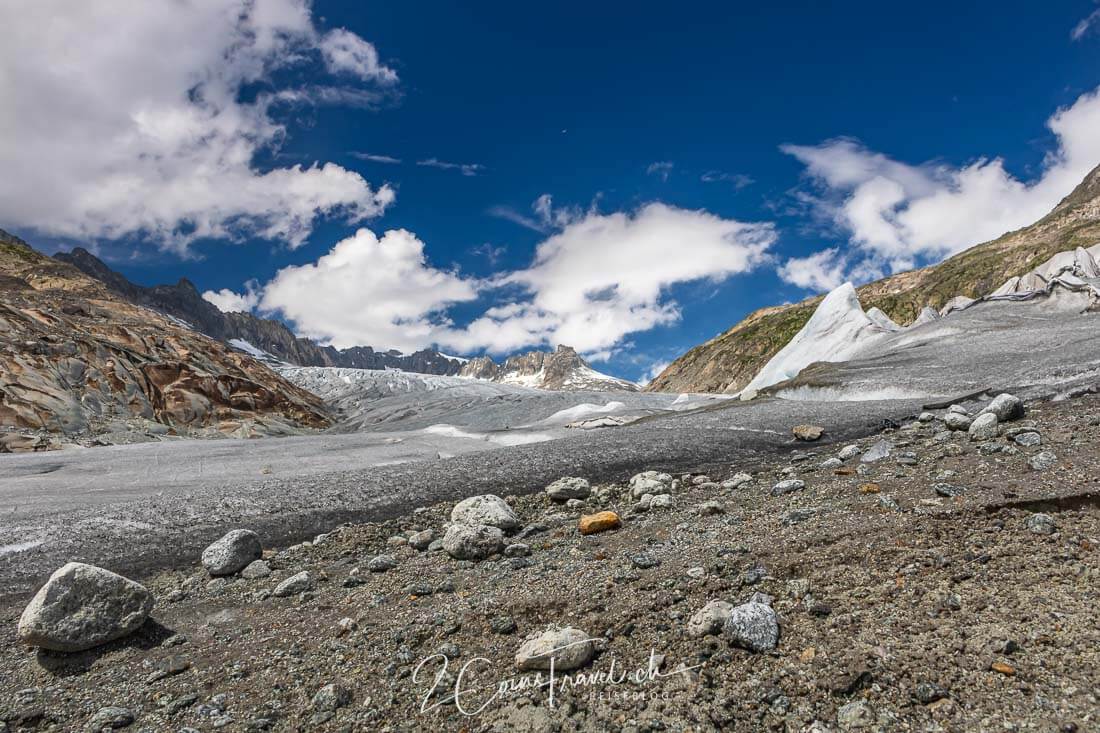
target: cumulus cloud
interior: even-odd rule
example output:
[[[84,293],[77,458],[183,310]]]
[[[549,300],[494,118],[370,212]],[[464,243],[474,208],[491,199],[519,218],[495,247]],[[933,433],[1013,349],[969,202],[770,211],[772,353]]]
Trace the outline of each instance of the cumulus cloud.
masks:
[[[352,236],[341,241],[314,263],[283,268],[264,288],[259,304],[260,310],[280,313],[293,322],[299,334],[342,348],[357,345],[369,345],[406,350],[415,350],[437,341],[437,334],[448,330],[450,323],[442,312],[452,304],[472,300],[477,297],[476,283],[430,265],[425,256],[423,242],[407,230],[389,230],[380,239],[368,229],[361,228]]]
[[[806,165],[809,176],[818,184],[821,194],[810,199],[817,212],[848,235],[853,252],[847,253],[854,263],[859,255],[870,261],[855,263],[865,270],[881,266],[893,271],[911,268],[917,263],[935,261],[1033,222],[1045,215],[1087,175],[1100,161],[1100,93],[1096,91],[1081,96],[1072,106],[1057,110],[1047,122],[1058,143],[1046,157],[1041,175],[1032,182],[1021,181],[1008,173],[1001,158],[982,158],[960,168],[936,162],[913,165],[900,162],[850,139],[834,139],[815,146],[784,145],[781,149]],[[805,264],[800,271],[807,282],[824,282],[810,277]],[[830,271],[823,274],[831,281]]]
[[[251,312],[258,306],[260,296],[257,290],[258,284],[255,280],[247,282],[245,292],[238,293],[226,288],[217,291],[207,290],[202,295],[203,299],[209,302],[225,313],[234,312]]]
[[[777,270],[781,279],[798,287],[815,291],[831,291],[847,280],[846,272],[847,263],[841,255],[838,248],[830,248],[805,257],[787,259]]]
[[[299,333],[339,347],[362,345],[409,350],[433,345],[466,353],[485,350],[496,354],[564,342],[591,356],[608,356],[627,335],[679,320],[680,308],[668,291],[674,285],[701,280],[720,281],[769,261],[767,251],[777,238],[772,224],[746,223],[654,202],[633,213],[604,214],[555,208],[548,196],[537,201],[539,215],[558,229],[538,246],[531,266],[483,280],[436,268],[426,260],[423,243],[407,230],[388,231],[380,238],[365,228],[341,242],[315,263],[284,268],[263,288],[259,310],[280,313],[294,323]],[[448,315],[449,307],[481,298],[495,303],[466,325],[456,325]]]
[[[71,238],[114,238],[140,233],[183,253],[195,238],[236,238],[250,234],[296,246],[305,240],[318,217],[339,216],[353,223],[379,214],[395,199],[392,189],[373,187],[358,174],[331,163],[264,169],[253,162],[259,152],[277,148],[288,132],[274,117],[275,106],[312,101],[353,102],[377,98],[377,89],[397,82],[396,74],[381,63],[371,44],[343,29],[322,34],[314,24],[307,0],[207,0],[195,3],[66,2],[62,0],[0,4],[0,26],[6,29],[0,49],[0,99],[5,100],[0,122],[0,219],[15,227]],[[292,65],[311,65],[337,73],[347,85],[275,90],[273,76]]]

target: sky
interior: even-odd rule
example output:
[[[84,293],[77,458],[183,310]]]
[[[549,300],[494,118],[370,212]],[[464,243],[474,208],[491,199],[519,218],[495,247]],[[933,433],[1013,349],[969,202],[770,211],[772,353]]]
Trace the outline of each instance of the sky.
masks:
[[[728,329],[750,311],[937,261],[1040,218],[1100,161],[1100,5],[1094,2],[850,3],[578,3],[352,3],[294,0],[174,0],[72,4],[63,0],[13,0],[0,7],[0,170],[0,225],[48,253],[84,245],[136,283],[150,285],[188,278],[218,307],[285,319],[299,334],[341,347],[360,344],[409,351],[433,345],[451,354],[500,356],[561,343],[575,347],[603,371],[643,382],[684,351]]]

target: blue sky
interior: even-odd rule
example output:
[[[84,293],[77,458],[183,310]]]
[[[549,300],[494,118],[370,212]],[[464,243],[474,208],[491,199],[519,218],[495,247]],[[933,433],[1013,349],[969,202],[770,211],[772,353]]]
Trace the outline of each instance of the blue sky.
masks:
[[[6,21],[26,25],[29,47],[0,50],[0,97],[10,99],[0,117],[0,162],[9,173],[0,189],[0,224],[48,250],[88,245],[134,281],[151,284],[188,277],[203,291],[257,294],[247,303],[289,319],[306,336],[406,349],[438,341],[446,352],[507,354],[569,338],[608,372],[635,379],[730,326],[751,310],[933,261],[1038,218],[1100,160],[1099,30],[1096,3],[924,3],[904,8],[874,4],[633,3],[352,3],[267,0],[241,28],[241,0],[209,0],[192,13],[149,2],[132,18],[112,18],[104,8],[35,10],[81,16],[60,30],[25,11]],[[124,59],[109,51],[113,33],[133,39]],[[87,104],[67,108],[86,89]]]

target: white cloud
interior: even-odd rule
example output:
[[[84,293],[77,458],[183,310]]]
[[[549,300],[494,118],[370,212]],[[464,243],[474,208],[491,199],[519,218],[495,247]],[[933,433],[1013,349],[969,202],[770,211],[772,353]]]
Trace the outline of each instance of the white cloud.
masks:
[[[784,281],[805,289],[817,291],[831,291],[846,281],[845,271],[847,263],[840,255],[838,248],[829,248],[802,258],[790,258],[777,270],[779,275]]]
[[[484,166],[476,163],[458,163],[443,161],[433,157],[426,159],[417,161],[416,165],[423,167],[431,167],[444,170],[459,170],[463,176],[472,177],[484,170]]]
[[[556,228],[561,228],[581,217],[583,213],[579,207],[555,207],[551,194],[542,194],[531,205],[533,216],[521,213],[508,206],[494,206],[488,210],[490,215],[507,220],[534,231],[546,233]]]
[[[674,163],[667,161],[659,161],[650,164],[646,170],[647,175],[656,175],[663,181],[667,181],[674,167]]]
[[[226,313],[233,312],[252,312],[258,304],[260,296],[257,291],[258,283],[250,280],[246,285],[245,293],[237,293],[227,288],[216,291],[206,290],[202,295],[203,299],[214,305],[221,311]]]
[[[738,191],[754,183],[755,179],[745,174],[730,173],[719,171],[707,171],[699,178],[703,182],[710,183],[723,182],[731,184]]]
[[[462,330],[440,335],[448,346],[469,352],[481,348],[500,353],[528,346],[563,343],[589,354],[607,352],[627,335],[679,320],[679,305],[667,295],[672,285],[707,279],[717,281],[751,270],[767,259],[766,252],[776,238],[774,226],[724,219],[703,211],[689,211],[654,202],[633,213],[601,214],[592,210],[570,221],[539,245],[531,267],[496,278],[494,288],[518,287],[521,294],[509,302],[492,307]]]
[[[670,364],[670,361],[665,360],[656,362],[644,373],[637,383],[640,387],[645,387],[664,371]]]
[[[1057,111],[1047,123],[1057,140],[1057,148],[1046,156],[1041,176],[1029,183],[1009,175],[1000,158],[981,159],[959,168],[936,162],[914,165],[899,162],[849,139],[835,139],[816,146],[785,145],[782,149],[804,163],[810,176],[822,187],[823,195],[813,201],[818,212],[848,234],[850,245],[875,265],[884,264],[894,271],[909,268],[922,261],[934,261],[1033,222],[1045,215],[1100,162],[1100,94],[1096,91],[1082,96],[1071,106]]]
[[[331,163],[270,169],[259,169],[252,161],[259,152],[277,148],[288,132],[272,116],[273,105],[305,101],[366,102],[377,97],[376,89],[319,86],[295,90],[272,90],[271,74],[291,65],[326,67],[358,81],[391,85],[397,76],[379,62],[369,43],[343,30],[321,35],[314,25],[307,0],[204,0],[200,2],[43,1],[0,4],[0,25],[5,31],[0,50],[0,168],[0,219],[11,226],[69,238],[116,238],[140,232],[182,252],[197,237],[234,238],[249,234],[298,245],[308,236],[317,217],[338,216],[354,222],[379,214],[395,199],[391,188],[374,189],[358,174]],[[240,99],[245,86],[261,91],[247,102]]]
[[[262,311],[279,311],[294,323],[299,334],[342,348],[357,345],[414,350],[435,342],[437,333],[446,332],[450,324],[441,314],[449,305],[474,299],[477,295],[475,282],[433,267],[426,261],[423,243],[407,230],[390,230],[380,239],[370,230],[363,228],[341,241],[315,263],[284,268],[264,287],[259,306]]]
[[[401,160],[395,157],[386,155],[357,152],[352,152],[351,155],[359,159],[367,161],[388,164],[400,164]]]
[[[434,345],[464,353],[485,350],[500,354],[523,348],[565,343],[586,354],[607,357],[629,334],[678,321],[681,311],[667,291],[674,285],[701,280],[720,281],[768,261],[767,251],[777,237],[769,223],[747,223],[654,203],[632,214],[571,213],[553,207],[548,196],[537,206],[547,221],[563,222],[556,232],[538,246],[532,266],[483,281],[433,267],[425,258],[423,243],[407,230],[387,231],[380,239],[367,228],[340,242],[314,264],[287,267],[263,288],[259,310],[280,313],[295,323],[298,333],[340,347],[359,345],[410,350]],[[481,297],[492,297],[495,303],[465,327],[456,326],[447,315],[448,307]]]
[[[327,67],[333,73],[347,73],[366,81],[372,81],[384,84],[395,84],[398,79],[396,72],[380,63],[377,51],[373,45],[350,31],[342,28],[329,31],[322,36],[318,45]]]
[[[1090,14],[1075,25],[1071,32],[1071,39],[1077,41],[1084,37],[1090,30],[1100,24],[1100,9],[1096,9]]]

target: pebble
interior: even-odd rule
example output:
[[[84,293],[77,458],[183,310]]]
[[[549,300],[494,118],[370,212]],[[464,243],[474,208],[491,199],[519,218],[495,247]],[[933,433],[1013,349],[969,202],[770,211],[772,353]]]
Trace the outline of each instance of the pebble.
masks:
[[[823,427],[815,425],[804,424],[793,427],[792,432],[796,438],[801,441],[810,442],[820,439],[824,431]]]
[[[333,712],[340,708],[345,707],[351,703],[352,699],[351,691],[340,683],[330,683],[319,689],[312,698],[312,705],[315,710],[321,712]]]
[[[563,502],[572,499],[584,499],[591,495],[591,488],[590,484],[586,479],[577,477],[564,477],[550,484],[545,490],[551,500]]]
[[[846,461],[857,456],[862,452],[858,445],[853,444],[846,446],[840,450],[837,457],[842,461]]]
[[[834,457],[824,460],[819,466],[821,469],[832,470],[843,466],[843,461],[839,458]]]
[[[1053,517],[1044,513],[1033,513],[1025,520],[1025,526],[1031,533],[1045,535],[1053,534],[1056,530],[1056,523]]]
[[[722,489],[730,490],[739,488],[744,485],[750,483],[753,479],[751,475],[747,473],[737,473],[729,479],[721,483],[720,485]]]
[[[858,700],[847,703],[839,708],[837,712],[837,724],[842,731],[852,731],[871,730],[876,726],[876,716],[872,707],[866,701]]]
[[[935,417],[934,413],[927,412],[923,412],[917,417],[918,422],[923,423],[930,423],[934,421]]]
[[[313,586],[313,580],[311,574],[307,571],[302,571],[288,578],[277,585],[273,592],[276,597],[287,597],[295,595],[311,590]]]
[[[1016,444],[1022,447],[1035,447],[1040,445],[1042,441],[1039,433],[1037,432],[1029,431],[1016,435],[1013,439]]]
[[[963,431],[968,430],[973,420],[968,415],[955,412],[949,412],[944,419],[944,424],[948,429],[956,431]]]
[[[649,505],[651,509],[666,508],[673,506],[674,500],[670,494],[659,494],[652,497]]]
[[[720,514],[725,512],[725,508],[723,504],[715,500],[710,500],[698,506],[698,513],[704,516],[708,516]]]
[[[914,698],[919,702],[926,705],[947,697],[948,693],[944,688],[936,684],[927,682],[924,682],[917,685],[914,689]]]
[[[241,577],[248,579],[260,579],[271,575],[272,571],[269,564],[263,560],[255,560],[247,565],[241,572]]]
[[[408,539],[408,545],[419,551],[425,551],[429,549],[436,538],[435,533],[432,529],[427,529],[411,534]]]
[[[367,563],[367,567],[370,572],[377,573],[381,573],[386,572],[397,567],[398,563],[394,557],[389,555],[379,555],[370,559]]]
[[[958,496],[965,493],[966,489],[961,486],[944,482],[938,482],[933,485],[933,489],[937,495],[950,498]]]
[[[130,726],[134,722],[135,717],[131,710],[122,707],[110,706],[99,709],[86,724],[86,730],[99,732],[105,729],[118,729]]]
[[[529,545],[522,543],[514,543],[506,546],[504,550],[505,557],[512,558],[525,557],[531,554],[531,550]]]
[[[697,638],[709,635],[716,635],[720,633],[734,607],[731,603],[719,600],[711,600],[690,618],[687,625],[687,632],[689,636]]]
[[[595,645],[586,632],[572,627],[563,627],[551,626],[543,631],[529,636],[518,649],[515,658],[515,666],[521,670],[550,670],[552,665],[555,671],[567,671],[584,666],[594,657]]]
[[[643,569],[647,569],[659,566],[660,564],[660,560],[650,555],[642,553],[631,557],[631,562],[636,568]]]
[[[1053,452],[1047,451],[1043,451],[1030,458],[1027,463],[1031,469],[1038,471],[1045,471],[1053,467],[1057,462],[1057,457]]]
[[[497,634],[506,635],[514,633],[517,629],[517,625],[514,619],[510,616],[498,616],[490,620],[489,626],[492,631]]]
[[[893,448],[892,444],[886,440],[879,440],[866,451],[860,458],[861,463],[872,463],[886,458],[890,456]]]

